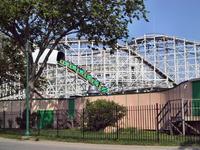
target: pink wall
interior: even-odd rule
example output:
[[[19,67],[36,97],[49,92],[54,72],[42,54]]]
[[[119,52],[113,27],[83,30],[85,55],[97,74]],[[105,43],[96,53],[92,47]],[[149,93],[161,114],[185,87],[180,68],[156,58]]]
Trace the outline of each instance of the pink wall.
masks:
[[[192,99],[192,86],[191,82],[184,82],[176,87],[171,89],[159,92],[144,93],[126,94],[117,95],[103,96],[92,96],[81,98],[83,101],[83,99],[87,99],[93,101],[100,99],[112,100],[122,105],[127,106],[138,106],[149,105],[153,105],[157,103],[160,104],[165,104],[168,100],[183,99]]]

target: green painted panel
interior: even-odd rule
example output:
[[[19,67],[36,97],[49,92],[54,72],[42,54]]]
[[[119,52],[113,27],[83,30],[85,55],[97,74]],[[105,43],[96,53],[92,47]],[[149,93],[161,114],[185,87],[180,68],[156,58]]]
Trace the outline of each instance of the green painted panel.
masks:
[[[195,116],[200,116],[200,81],[195,81],[193,82],[192,83],[192,100],[193,98],[192,103],[192,114]]]
[[[75,114],[75,100],[74,99],[70,99],[69,101],[68,99],[68,112],[70,119],[73,119]]]
[[[54,119],[54,115],[53,110],[38,110],[37,112],[40,118],[38,124],[38,128],[42,129],[43,128],[49,128],[53,126]]]

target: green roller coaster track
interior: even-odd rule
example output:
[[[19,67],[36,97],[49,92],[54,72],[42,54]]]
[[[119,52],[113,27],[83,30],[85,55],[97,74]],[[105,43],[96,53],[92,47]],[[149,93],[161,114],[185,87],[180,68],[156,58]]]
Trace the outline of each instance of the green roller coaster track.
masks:
[[[104,84],[94,77],[89,73],[85,70],[71,62],[67,60],[65,61],[66,60],[61,60],[57,62],[59,63],[58,64],[62,66],[66,66],[67,68],[75,73],[76,73],[82,78],[87,81],[93,86],[94,86],[103,94],[108,94],[109,90],[105,85],[104,87]]]

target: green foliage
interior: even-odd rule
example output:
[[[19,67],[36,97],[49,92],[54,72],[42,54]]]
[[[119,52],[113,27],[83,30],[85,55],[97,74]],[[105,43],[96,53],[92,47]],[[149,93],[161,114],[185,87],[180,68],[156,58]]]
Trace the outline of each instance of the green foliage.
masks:
[[[25,57],[28,50],[29,58],[29,71],[30,77],[29,86],[32,92],[43,70],[47,63],[49,57],[52,52],[58,45],[65,35],[75,34],[78,38],[83,37],[89,40],[95,40],[96,45],[100,41],[113,47],[117,41],[128,37],[128,32],[127,25],[136,19],[143,18],[146,20],[146,12],[143,0],[90,0],[92,1],[84,0],[34,0],[17,0],[13,1],[7,0],[1,0],[0,7],[0,31],[10,38],[10,43],[12,47],[17,47],[18,51],[11,49],[13,55],[21,54]],[[39,60],[44,52],[49,47],[49,51],[45,57],[43,62],[38,69]],[[35,44],[39,50],[39,52],[34,62],[33,59],[32,52],[35,51]],[[25,47],[29,42],[29,48]]]
[[[0,35],[1,46],[0,51],[0,83],[2,83],[6,81],[14,81],[12,82],[18,81],[20,80],[19,78],[19,74],[21,74],[21,79],[22,81],[24,78],[24,65],[25,65],[24,61],[24,57],[22,53],[20,53],[20,51],[16,46],[12,45],[10,40],[2,35]]]
[[[85,36],[89,38],[96,39],[103,39],[112,42],[120,38],[127,36],[127,23],[134,21],[134,17],[138,19],[142,17],[146,19],[146,12],[143,0],[108,0],[104,1],[100,0],[78,0],[74,1],[66,0],[49,1],[39,0],[20,0],[12,1],[2,0],[0,4],[0,20],[1,18],[0,26],[1,30],[8,35],[14,38],[19,38],[17,41],[25,46],[25,42],[27,38],[36,44],[41,45],[49,38],[55,39],[62,34],[65,35],[75,31],[80,36]]]
[[[118,120],[122,119],[126,114],[126,107],[122,106],[118,104],[113,101],[108,101],[99,99],[99,100],[92,102],[87,101],[86,106],[84,112],[84,121],[88,130],[97,131],[104,129],[108,126],[115,126]]]
[[[18,47],[15,45],[13,45],[11,39],[2,35],[0,35],[0,41],[1,45],[0,50],[0,84],[7,82],[17,82],[21,83],[21,87],[25,87],[26,83],[25,70],[26,62],[25,57]],[[36,83],[34,84],[37,89],[41,89],[46,86],[46,80],[44,77],[40,77]],[[7,84],[12,88],[13,85],[11,84]],[[16,88],[15,90],[17,90]]]

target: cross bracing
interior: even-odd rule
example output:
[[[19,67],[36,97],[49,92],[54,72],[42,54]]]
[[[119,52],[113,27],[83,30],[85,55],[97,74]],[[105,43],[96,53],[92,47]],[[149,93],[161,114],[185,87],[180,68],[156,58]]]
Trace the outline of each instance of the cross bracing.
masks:
[[[142,37],[137,38],[133,40],[132,41],[129,46],[136,50],[135,51],[143,56],[145,60],[155,65],[156,68],[158,68],[164,73],[174,80],[176,84],[178,84],[184,81],[195,78],[199,78],[200,76],[200,42],[195,42],[175,37],[172,37],[164,35],[156,35],[152,34],[154,35],[146,35]]]
[[[70,61],[75,64],[91,73],[95,77],[109,88],[109,94],[130,91],[137,91],[162,88],[168,88],[187,80],[200,77],[200,43],[174,37],[163,35],[145,35],[145,36],[133,39],[130,43],[118,47],[114,54],[111,54],[108,47],[104,48],[100,43],[97,47],[93,43],[86,40],[68,39],[67,38],[61,42],[61,44],[58,49],[65,52],[65,59]],[[78,95],[82,96],[88,94],[88,90],[91,85],[88,81],[84,80],[66,67],[61,67],[53,63],[49,63],[43,73],[43,76],[47,78],[48,82],[47,88],[40,92],[47,97],[66,97]],[[20,94],[14,94],[15,97]],[[20,95],[24,95],[22,91]]]

